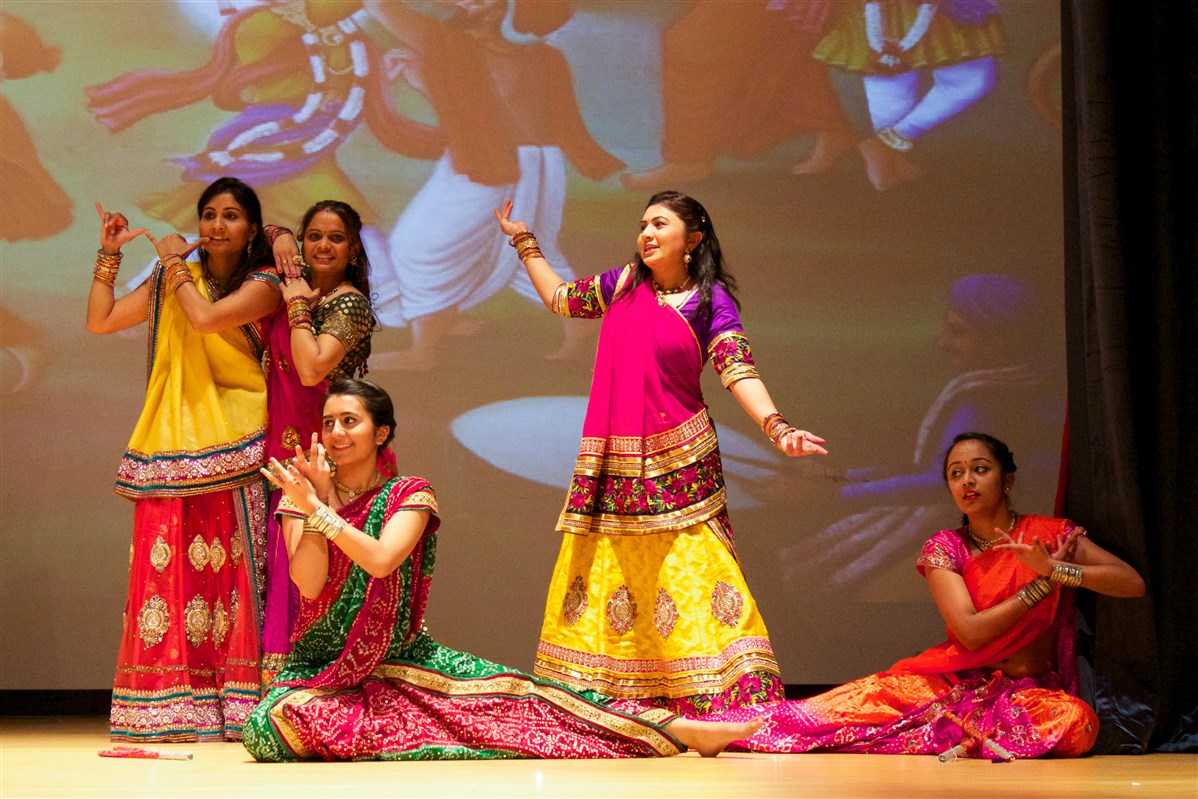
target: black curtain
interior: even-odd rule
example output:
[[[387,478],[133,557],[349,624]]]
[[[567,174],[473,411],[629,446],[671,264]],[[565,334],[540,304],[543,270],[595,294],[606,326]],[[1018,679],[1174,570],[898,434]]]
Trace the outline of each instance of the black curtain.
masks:
[[[1063,106],[1065,125],[1066,310],[1070,421],[1066,514],[1090,530],[1095,540],[1139,568],[1149,587],[1145,599],[1117,600],[1081,592],[1081,669],[1087,697],[1099,712],[1102,726],[1095,753],[1198,750],[1198,326],[1198,266],[1195,261],[1198,212],[1198,119],[1196,115],[1198,3],[1167,0],[1063,0]]]

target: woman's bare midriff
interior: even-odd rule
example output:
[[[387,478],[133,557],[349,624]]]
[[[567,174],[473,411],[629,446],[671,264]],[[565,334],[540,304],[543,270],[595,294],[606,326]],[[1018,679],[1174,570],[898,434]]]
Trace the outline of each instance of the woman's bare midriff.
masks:
[[[1009,677],[1014,678],[1031,677],[1038,676],[1054,669],[1056,665],[1056,637],[1054,629],[1050,629],[1020,651],[1009,657],[995,663],[989,664],[989,668],[1000,670]]]

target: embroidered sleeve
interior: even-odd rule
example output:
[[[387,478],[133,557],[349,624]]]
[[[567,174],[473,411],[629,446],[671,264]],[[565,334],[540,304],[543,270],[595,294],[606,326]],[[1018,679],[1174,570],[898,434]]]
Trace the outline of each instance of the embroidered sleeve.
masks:
[[[286,494],[283,494],[276,510],[276,515],[302,519],[307,517]]]
[[[959,555],[959,547],[954,547],[945,533],[952,533],[952,531],[941,531],[926,542],[916,563],[916,567],[920,574],[925,574],[928,567],[941,569],[960,574],[963,569]]]
[[[352,351],[357,344],[371,334],[374,320],[370,310],[369,303],[362,295],[350,292],[335,298],[326,305],[322,317],[317,326],[320,335],[332,335],[344,346],[347,353]]]
[[[265,283],[274,288],[279,288],[281,285],[281,279],[276,269],[273,265],[263,267],[254,271],[246,277],[246,281],[256,280]]]
[[[558,316],[593,319],[602,317],[617,287],[620,277],[630,269],[626,266],[619,270],[610,270],[601,274],[561,284],[556,290],[551,302],[551,310]]]
[[[435,516],[439,515],[435,494],[431,486],[425,480],[415,477],[400,478],[392,489],[385,517],[388,520],[394,512],[406,510],[428,510]]]
[[[708,347],[709,357],[725,389],[740,379],[759,377],[747,338],[742,330],[730,330],[715,336]]]

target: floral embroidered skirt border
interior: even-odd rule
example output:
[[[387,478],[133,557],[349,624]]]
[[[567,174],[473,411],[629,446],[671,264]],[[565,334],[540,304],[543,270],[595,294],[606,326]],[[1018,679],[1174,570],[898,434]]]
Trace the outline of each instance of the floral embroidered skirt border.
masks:
[[[582,690],[664,706],[681,715],[695,716],[783,698],[783,685],[767,632],[718,518],[678,531],[636,535],[564,534],[548,597],[534,673]]]
[[[110,715],[110,733],[113,740],[158,741],[239,740],[246,719],[259,701],[258,592],[253,531],[264,518],[264,510],[252,506],[265,500],[257,485],[181,498],[151,498],[136,501],[128,591]]]

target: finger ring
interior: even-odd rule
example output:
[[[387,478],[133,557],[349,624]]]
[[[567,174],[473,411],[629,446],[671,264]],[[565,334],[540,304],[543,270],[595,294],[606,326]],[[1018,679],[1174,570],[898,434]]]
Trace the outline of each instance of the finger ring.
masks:
[[[291,260],[294,265],[299,266],[303,264],[303,259],[301,255],[297,254],[298,255],[293,256]]]

